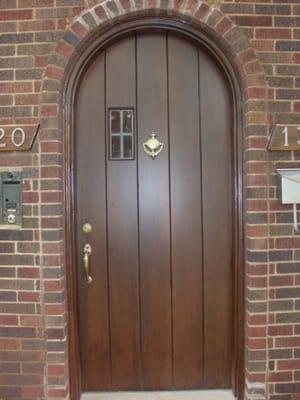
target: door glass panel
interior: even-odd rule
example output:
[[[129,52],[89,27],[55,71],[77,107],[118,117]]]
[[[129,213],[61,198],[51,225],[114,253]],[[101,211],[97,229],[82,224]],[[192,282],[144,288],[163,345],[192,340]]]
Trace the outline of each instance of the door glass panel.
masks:
[[[115,135],[111,136],[111,158],[114,159],[120,159],[121,157],[121,136],[119,135]]]
[[[132,131],[132,111],[123,111],[123,132],[126,133],[131,133]]]
[[[132,143],[132,137],[131,135],[127,135],[123,137],[124,149],[124,158],[131,158],[133,157],[132,150],[133,152]]]
[[[111,133],[120,133],[121,131],[121,126],[120,111],[118,111],[112,110],[110,114],[110,125]]]
[[[109,108],[109,136],[110,140],[109,157],[110,160],[129,160],[134,158],[134,113],[133,109],[125,108],[127,109],[115,109]]]

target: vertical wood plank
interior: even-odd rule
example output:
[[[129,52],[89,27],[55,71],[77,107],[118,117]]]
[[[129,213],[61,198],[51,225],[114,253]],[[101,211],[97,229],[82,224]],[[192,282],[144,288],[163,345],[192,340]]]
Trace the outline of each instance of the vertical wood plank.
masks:
[[[204,52],[199,52],[200,71],[201,117],[202,165],[203,197],[204,266],[204,378],[205,386],[222,388],[231,386],[231,373],[233,346],[233,289],[232,285],[233,279],[233,168],[232,142],[233,130],[232,126],[233,104],[224,75]]]
[[[198,50],[193,44],[174,36],[169,36],[168,44],[169,54],[169,76],[170,162],[171,223],[172,246],[173,304],[174,368],[174,384],[176,388],[199,388],[202,384],[202,358],[203,354],[202,331],[202,260],[201,177],[199,107],[198,72]]]
[[[107,161],[107,211],[108,233],[109,265],[110,320],[111,334],[112,364],[112,389],[137,389],[141,386],[139,311],[139,287],[137,197],[137,175],[136,160]],[[106,89],[107,107],[135,107],[136,99],[135,45],[135,38],[131,36],[110,47],[106,52]]]
[[[82,382],[83,390],[104,390],[110,388],[110,363],[107,280],[106,226],[105,187],[105,123],[104,112],[105,108],[104,61],[104,55],[100,55],[94,62],[87,71],[81,83],[77,99],[75,117],[76,136],[75,141],[75,179],[76,183],[77,255],[78,285],[79,328],[82,371]],[[83,271],[83,245],[88,242],[92,247],[92,254],[90,258],[90,272],[94,281],[88,285],[85,281]],[[82,232],[82,225],[87,222],[92,223],[93,231],[87,235]]]
[[[141,265],[141,308],[142,354],[145,389],[155,389],[168,388],[172,386],[172,347],[171,324],[171,296],[170,255],[169,182],[168,159],[168,130],[166,38],[162,35],[152,34],[145,34],[137,37],[137,77],[138,123],[139,141],[138,146],[139,168],[140,261]],[[153,161],[143,150],[142,145],[153,131],[158,134],[158,139],[164,143],[164,149]]]

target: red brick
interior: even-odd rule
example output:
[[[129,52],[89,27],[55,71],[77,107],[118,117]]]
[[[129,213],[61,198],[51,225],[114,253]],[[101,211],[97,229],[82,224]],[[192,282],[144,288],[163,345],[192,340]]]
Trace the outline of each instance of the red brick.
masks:
[[[246,90],[246,94],[247,98],[256,99],[262,99],[266,98],[267,93],[265,88],[254,88],[254,87]]]
[[[63,283],[59,280],[46,280],[45,279],[44,284],[45,291],[53,292],[54,291],[60,291],[62,289]]]
[[[8,326],[9,325],[17,325],[18,323],[18,317],[15,315],[0,315],[0,326],[4,325]]]
[[[210,10],[210,8],[207,4],[203,3],[202,3],[197,11],[194,15],[194,17],[200,20],[204,19],[206,17]]]
[[[270,382],[283,382],[292,381],[293,377],[292,372],[270,372],[269,377]]]
[[[65,373],[65,366],[60,364],[53,364],[48,366],[48,371],[49,375],[61,375]]]
[[[251,315],[247,314],[246,319],[249,324],[253,326],[260,325],[266,325],[267,321],[267,317],[266,314],[257,314]]]
[[[293,277],[291,276],[284,276],[278,275],[280,276],[271,276],[270,279],[270,286],[276,287],[293,285]]]
[[[46,72],[46,76],[49,78],[60,80],[63,78],[64,74],[64,70],[61,68],[56,67],[56,66],[51,65],[47,67]]]
[[[68,392],[68,389],[66,388],[49,388],[48,391],[48,397],[58,398],[65,398]]]
[[[254,288],[262,288],[267,286],[267,278],[265,277],[248,277],[247,279],[247,283],[249,287]]]
[[[64,311],[64,304],[46,304],[45,307],[45,314],[48,315],[61,315]]]
[[[268,334],[271,336],[279,336],[292,335],[293,333],[293,325],[274,325],[268,327]]]
[[[18,105],[28,105],[37,104],[39,100],[39,95],[37,94],[25,94],[21,95],[16,95],[15,98],[15,104]]]
[[[0,338],[0,347],[1,351],[16,350],[17,350],[20,348],[20,344],[18,339],[6,338]]]
[[[42,105],[41,108],[41,115],[44,116],[54,116],[58,115],[58,106],[56,105]]]
[[[251,199],[246,201],[247,205],[248,211],[262,211],[267,210],[267,200],[255,199]]]
[[[72,25],[72,29],[77,35],[78,36],[82,38],[86,36],[88,34],[88,30],[82,24],[78,22],[76,22]]]
[[[25,268],[18,268],[18,277],[23,278],[39,278],[40,276],[40,272],[39,268],[31,268],[27,267]]]
[[[300,347],[300,338],[299,336],[297,337],[289,337],[277,338],[275,339],[275,343],[276,347],[284,348],[285,347],[291,348],[292,347]]]
[[[216,31],[223,35],[225,33],[231,28],[233,24],[232,23],[227,17],[224,17],[215,27]]]
[[[272,26],[272,17],[270,16],[256,16],[258,15],[252,16],[244,16],[240,15],[238,16],[234,16],[233,19],[237,24],[237,25],[244,26],[261,26],[259,27],[266,26]]]
[[[23,386],[22,389],[22,394],[23,398],[42,398],[44,395],[44,387],[42,386],[35,386],[29,387]]]
[[[257,28],[255,32],[256,38],[265,39],[279,39],[277,38],[285,39],[283,38],[287,39],[291,38],[292,33],[291,29],[285,29],[273,28],[261,29]]]
[[[38,292],[19,292],[18,295],[18,301],[21,302],[38,302],[40,301],[40,297]]]
[[[61,142],[53,141],[49,142],[41,142],[41,151],[45,153],[61,153],[62,151],[62,146]]]
[[[248,337],[262,337],[262,338],[266,337],[267,328],[265,327],[251,327],[251,326],[247,328],[247,333]]]
[[[37,31],[50,31],[55,30],[55,21],[51,20],[35,20],[33,21],[20,21],[19,24],[19,29],[21,32],[24,31],[30,31],[28,32]]]
[[[61,245],[56,243],[43,243],[42,245],[42,249],[44,254],[52,254],[60,253],[61,251]]]
[[[278,370],[285,370],[296,369],[300,369],[300,359],[292,359],[290,360],[278,360],[277,362],[277,366]]]
[[[23,202],[26,203],[37,203],[39,200],[39,193],[37,192],[23,192]]]
[[[255,175],[251,175],[247,176],[246,181],[247,182],[247,186],[264,186],[264,188],[267,184],[267,176],[265,175],[261,175],[257,174]]]
[[[75,50],[74,47],[73,47],[69,45],[64,42],[60,42],[57,47],[56,49],[57,53],[64,55],[65,57],[69,57],[73,54]]]
[[[20,320],[21,326],[31,326],[33,327],[38,326],[42,326],[43,324],[43,318],[44,317],[36,315],[38,316],[20,316]]]
[[[42,202],[49,203],[57,203],[62,201],[62,192],[42,192],[41,196]]]
[[[251,163],[247,163],[246,166],[246,172],[249,173],[263,174],[266,173],[267,169],[267,164],[264,162],[253,162]]]
[[[4,21],[13,20],[11,21],[19,20],[32,19],[33,17],[33,10],[31,9],[27,9],[29,10],[23,9],[25,10],[1,10],[0,15],[0,20]]]

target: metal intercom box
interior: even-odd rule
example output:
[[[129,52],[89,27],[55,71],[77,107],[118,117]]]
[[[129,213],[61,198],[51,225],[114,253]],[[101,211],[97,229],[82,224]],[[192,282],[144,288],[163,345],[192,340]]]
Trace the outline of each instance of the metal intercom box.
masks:
[[[21,171],[0,171],[0,223],[6,225],[21,225],[22,221],[21,192],[22,175]]]

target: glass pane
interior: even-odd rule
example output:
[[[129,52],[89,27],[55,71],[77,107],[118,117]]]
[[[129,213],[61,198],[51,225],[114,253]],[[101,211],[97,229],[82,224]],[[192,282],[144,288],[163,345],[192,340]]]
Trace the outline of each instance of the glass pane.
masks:
[[[110,125],[111,133],[120,133],[121,129],[120,112],[115,110],[110,112]]]
[[[132,136],[125,135],[123,136],[124,144],[124,158],[133,158],[133,151],[132,140]]]
[[[132,111],[128,110],[124,110],[126,111],[123,111],[123,132],[126,133],[131,133],[132,131]]]
[[[109,133],[108,131],[110,145],[109,152],[109,160],[126,160],[134,158],[134,111],[129,107],[121,109],[116,108],[112,108],[108,110],[109,116]]]
[[[121,158],[121,136],[117,135],[115,136],[111,136],[111,157],[112,159],[116,159]]]

